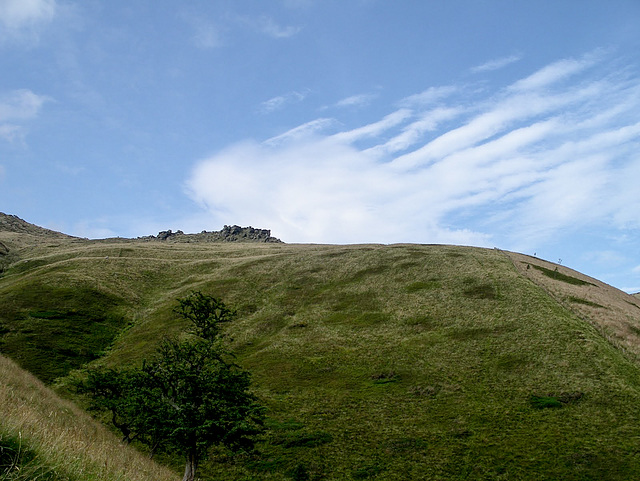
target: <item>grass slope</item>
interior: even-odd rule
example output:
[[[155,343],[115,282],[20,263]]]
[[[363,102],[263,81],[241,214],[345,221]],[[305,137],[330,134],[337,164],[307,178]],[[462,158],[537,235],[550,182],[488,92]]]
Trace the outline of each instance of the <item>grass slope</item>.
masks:
[[[542,480],[633,479],[640,474],[637,440],[640,435],[639,391],[640,379],[634,343],[623,344],[624,333],[640,327],[638,300],[630,296],[617,298],[604,285],[567,270],[554,277],[554,267],[545,262],[495,250],[441,246],[398,245],[327,246],[271,244],[164,244],[159,242],[58,240],[54,243],[24,246],[17,250],[22,260],[9,266],[0,280],[0,320],[5,332],[0,349],[50,382],[92,359],[70,345],[76,342],[102,358],[92,361],[113,365],[136,364],[151,353],[160,338],[182,330],[171,312],[176,298],[196,289],[222,298],[240,311],[238,320],[228,327],[240,364],[252,372],[256,390],[269,410],[270,419],[257,456],[234,456],[218,450],[203,468],[204,479],[531,479]],[[68,363],[36,353],[54,350],[63,345]],[[20,358],[20,345],[29,343],[31,352]]]
[[[157,481],[175,479],[176,474],[152,462],[133,449],[120,444],[115,436],[70,402],[61,399],[39,381],[5,357],[0,356],[0,403],[2,414],[0,421],[0,480],[85,481]]]

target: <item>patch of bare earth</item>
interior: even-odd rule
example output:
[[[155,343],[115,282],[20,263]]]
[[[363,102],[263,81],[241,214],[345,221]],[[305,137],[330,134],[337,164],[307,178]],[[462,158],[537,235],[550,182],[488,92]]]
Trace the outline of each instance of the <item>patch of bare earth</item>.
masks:
[[[640,360],[640,298],[626,293],[609,285],[564,266],[533,257],[517,253],[503,251],[512,261],[517,270],[524,276],[542,288],[557,301],[583,319],[589,322],[595,327],[614,345],[632,356],[635,360]]]

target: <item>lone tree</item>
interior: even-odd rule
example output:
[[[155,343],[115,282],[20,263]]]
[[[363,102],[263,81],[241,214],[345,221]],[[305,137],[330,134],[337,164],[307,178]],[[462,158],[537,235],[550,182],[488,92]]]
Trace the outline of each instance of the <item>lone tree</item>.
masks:
[[[193,481],[200,461],[212,445],[224,445],[234,450],[252,447],[252,437],[260,431],[264,411],[250,391],[250,376],[232,361],[234,357],[227,347],[221,329],[221,324],[231,321],[235,316],[235,312],[226,307],[221,300],[197,292],[178,300],[178,307],[173,311],[191,323],[191,336],[185,339],[163,339],[153,359],[144,362],[141,368],[126,371],[104,370],[91,373],[81,389],[91,396],[94,407],[111,410],[113,423],[122,431],[125,442],[135,438],[148,445],[153,453],[157,448],[178,449],[184,454],[186,462],[183,481]]]

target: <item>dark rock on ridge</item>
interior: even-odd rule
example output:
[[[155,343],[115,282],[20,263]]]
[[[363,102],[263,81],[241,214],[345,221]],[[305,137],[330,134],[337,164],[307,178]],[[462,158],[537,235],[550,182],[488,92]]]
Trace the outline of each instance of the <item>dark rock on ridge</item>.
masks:
[[[186,234],[180,230],[175,232],[168,230],[159,232],[157,236],[148,236],[140,239],[154,241],[187,242],[253,242],[280,243],[283,241],[271,236],[271,231],[267,229],[258,229],[251,227],[241,227],[236,225],[232,226],[225,225],[222,230],[209,232],[207,230],[197,234]]]

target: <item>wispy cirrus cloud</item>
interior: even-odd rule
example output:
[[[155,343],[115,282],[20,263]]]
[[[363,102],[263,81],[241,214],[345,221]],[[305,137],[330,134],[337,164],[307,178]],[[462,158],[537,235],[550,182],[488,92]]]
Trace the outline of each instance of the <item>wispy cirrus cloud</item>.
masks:
[[[347,97],[341,100],[336,103],[336,107],[362,107],[367,105],[371,103],[374,99],[378,97],[378,94],[370,93],[365,93]]]
[[[260,34],[276,39],[284,39],[292,37],[299,33],[303,28],[299,26],[284,26],[279,23],[270,16],[266,15],[263,15],[258,17],[248,16],[239,16],[235,18],[237,22]]]
[[[436,242],[525,248],[558,236],[606,225],[614,232],[640,232],[640,190],[635,186],[640,174],[640,80],[637,75],[611,75],[604,58],[586,57],[556,61],[509,85],[470,94],[456,87],[432,87],[398,102],[399,107],[383,117],[353,129],[341,130],[338,120],[327,118],[311,121],[265,142],[250,141],[233,146],[197,163],[187,183],[191,195],[221,223],[230,221],[269,226],[277,236],[292,242]]]
[[[224,44],[222,35],[223,27],[217,22],[204,16],[198,16],[190,12],[183,11],[179,16],[188,28],[191,42],[198,48],[206,50],[218,48]]]
[[[269,146],[275,146],[302,141],[325,130],[336,123],[335,119],[325,118],[319,118],[296,127],[285,132],[284,133],[266,140],[262,144]]]
[[[518,61],[522,59],[522,55],[516,54],[518,55],[512,55],[491,60],[487,62],[474,67],[470,70],[474,73],[478,73],[498,70]]]
[[[565,80],[583,71],[596,64],[598,60],[595,55],[590,54],[578,59],[564,59],[553,63],[537,71],[531,75],[513,84],[510,88],[512,90],[519,90],[523,91],[539,89],[548,87],[559,81]]]
[[[303,101],[306,97],[308,93],[307,91],[291,91],[291,92],[271,98],[261,103],[259,107],[259,111],[266,114],[279,110],[285,107],[286,105],[296,103]]]
[[[302,29],[300,26],[283,26],[279,24],[272,18],[268,16],[263,16],[251,22],[254,24],[258,31],[273,38],[289,38],[299,33]]]
[[[194,27],[193,40],[196,46],[203,49],[211,49],[219,47],[223,44],[219,29],[219,28],[211,23],[203,22],[195,22]]]
[[[403,107],[425,107],[436,103],[454,94],[459,91],[458,87],[452,85],[450,86],[446,86],[430,87],[419,93],[406,97],[399,102],[399,105]]]
[[[259,34],[276,39],[284,39],[296,36],[303,28],[299,26],[283,26],[271,17],[266,15],[256,17],[228,14],[215,19],[200,16],[184,11],[181,16],[183,20],[190,28],[192,42],[198,47],[204,49],[212,49],[221,47],[227,44],[233,43],[234,31],[238,29],[247,29]]]

